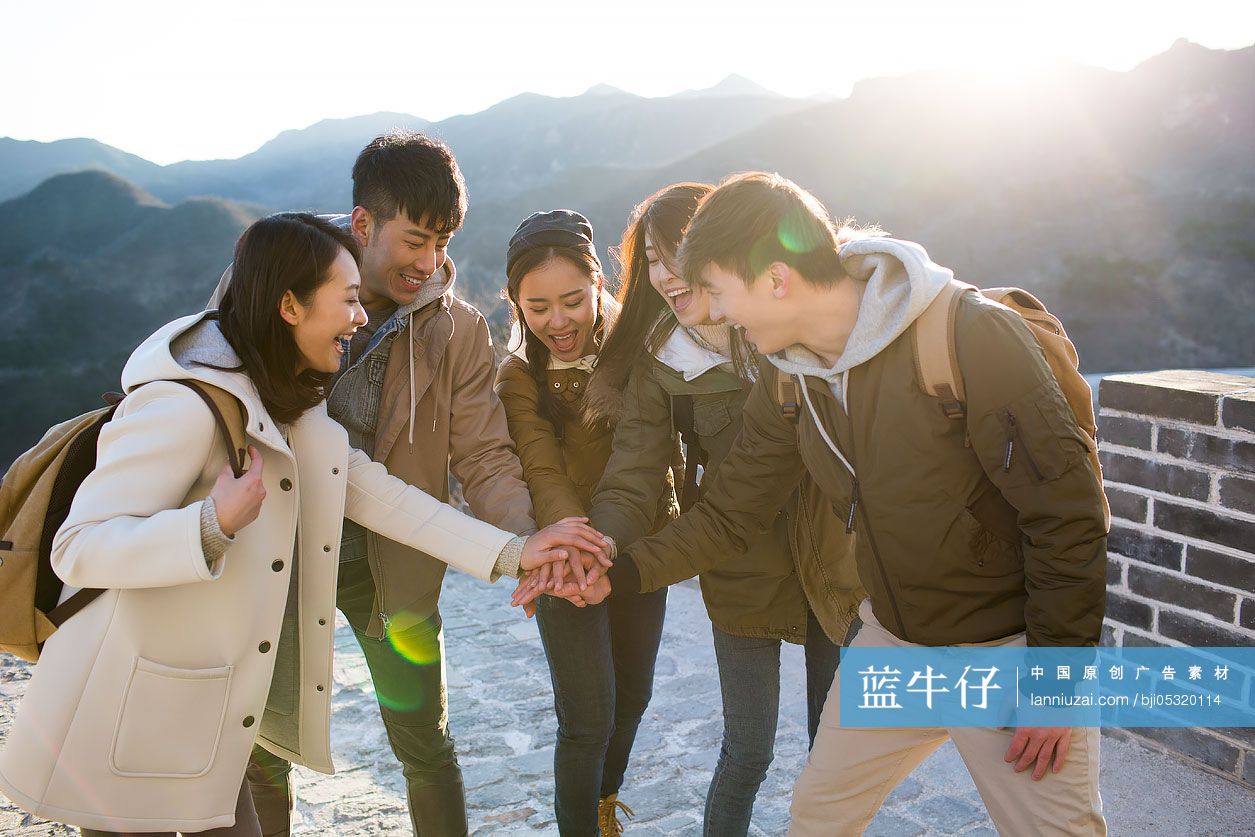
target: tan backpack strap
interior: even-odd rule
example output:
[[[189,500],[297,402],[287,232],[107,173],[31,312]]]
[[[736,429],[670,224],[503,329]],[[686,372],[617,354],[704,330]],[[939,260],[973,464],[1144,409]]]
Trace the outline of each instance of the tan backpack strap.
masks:
[[[246,431],[246,417],[244,405],[236,396],[219,387],[192,380],[180,379],[176,381],[197,393],[209,408],[226,445],[228,453],[228,460],[237,479],[245,473],[244,464],[247,446]]]
[[[799,396],[797,380],[791,375],[783,374],[780,370],[776,370],[776,394],[782,415],[790,421],[795,421],[799,413]]]
[[[962,295],[973,286],[951,280],[916,320],[914,326],[914,357],[918,383],[925,394],[940,399],[942,409],[948,419],[963,420],[966,414],[965,395],[953,337],[955,320]]]

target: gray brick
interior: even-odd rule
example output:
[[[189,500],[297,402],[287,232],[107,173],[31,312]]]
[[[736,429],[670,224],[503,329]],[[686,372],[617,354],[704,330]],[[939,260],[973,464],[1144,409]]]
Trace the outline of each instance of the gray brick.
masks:
[[[1107,578],[1106,582],[1109,587],[1115,586],[1118,587],[1122,585],[1123,581],[1123,562],[1109,558],[1107,565]]]
[[[1220,515],[1209,509],[1182,506],[1159,500],[1155,505],[1153,518],[1154,526],[1163,530],[1189,536],[1243,551],[1250,550],[1255,543],[1255,524]]]
[[[1103,416],[1098,419],[1098,433],[1100,442],[1147,450],[1151,450],[1152,423],[1146,420],[1125,417],[1109,416]]]
[[[1104,647],[1119,647],[1120,643],[1117,638],[1116,630],[1116,626],[1110,623],[1104,623],[1101,630],[1100,645]]]
[[[1255,599],[1247,599],[1242,600],[1239,623],[1244,629],[1255,631]]]
[[[1156,444],[1157,451],[1180,459],[1185,459],[1197,464],[1205,464],[1240,472],[1255,473],[1255,442],[1225,438],[1206,433],[1161,427]]]
[[[1140,414],[1195,422],[1210,425],[1216,422],[1218,396],[1214,394],[1155,385],[1145,380],[1136,381],[1128,380],[1131,376],[1108,377],[1101,382],[1099,400],[1102,407]]]
[[[1242,775],[1242,781],[1249,786],[1255,787],[1255,753],[1248,752],[1244,760],[1244,767]]]
[[[1255,480],[1231,476],[1224,476],[1219,483],[1219,498],[1222,506],[1239,511],[1248,513],[1255,514]]]
[[[1161,642],[1151,637],[1130,631],[1124,632],[1124,647],[1143,647],[1156,648],[1169,647],[1167,643]]]
[[[1113,517],[1121,518],[1138,523],[1146,522],[1148,514],[1148,498],[1124,489],[1108,486],[1104,488]]]
[[[1122,556],[1158,566],[1181,570],[1184,551],[1183,544],[1114,523],[1108,538],[1108,551]]]
[[[1133,600],[1119,593],[1109,591],[1106,596],[1106,603],[1105,614],[1107,619],[1125,625],[1147,630],[1151,629],[1153,618],[1152,608],[1147,604]]]
[[[1250,645],[1250,638],[1233,629],[1224,628],[1182,614],[1162,609],[1159,613],[1158,631],[1161,635],[1195,647],[1236,647]]]
[[[1210,735],[1198,728],[1147,727],[1137,729],[1136,733],[1166,746],[1176,752],[1228,773],[1234,773],[1237,766],[1238,749],[1232,745]]]
[[[1191,610],[1202,612],[1223,620],[1233,622],[1237,598],[1236,594],[1223,591],[1151,569],[1137,566],[1129,566],[1128,586],[1131,591],[1142,596]]]
[[[1194,500],[1206,501],[1209,495],[1210,475],[1206,472],[1181,465],[1174,465],[1151,461],[1139,457],[1102,450],[1100,457],[1105,479]]]
[[[1221,407],[1221,419],[1224,426],[1237,429],[1242,429],[1255,432],[1255,396],[1248,395],[1240,397],[1232,397],[1224,398]],[[1248,759],[1248,763],[1252,760]]]
[[[1236,557],[1192,545],[1187,548],[1185,563],[1185,574],[1233,588],[1255,593],[1255,554],[1247,558]]]

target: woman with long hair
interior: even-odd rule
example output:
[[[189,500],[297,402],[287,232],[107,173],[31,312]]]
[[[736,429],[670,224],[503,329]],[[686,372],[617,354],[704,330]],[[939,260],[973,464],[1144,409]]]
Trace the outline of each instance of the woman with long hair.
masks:
[[[710,322],[706,293],[681,281],[673,260],[689,220],[711,185],[680,182],[655,193],[637,207],[619,250],[623,273],[620,319],[602,349],[586,401],[588,415],[616,422],[613,451],[588,512],[592,522],[622,549],[649,532],[650,519],[677,437],[685,444],[685,464],[680,506],[687,510],[698,498],[701,482],[714,478],[740,429],[743,406],[755,378],[756,360],[733,328]],[[746,835],[756,794],[772,760],[780,700],[779,660],[782,640],[805,648],[809,734],[813,740],[822,706],[837,667],[839,645],[856,613],[861,593],[844,524],[812,488],[802,484],[777,520],[741,554],[700,575],[700,586],[711,623],[721,686],[724,723],[723,742],[705,803],[705,835]],[[849,552],[842,577],[826,577],[814,554],[817,550]],[[609,600],[627,592],[616,589]]]
[[[82,826],[86,835],[161,832],[256,835],[261,833],[244,771],[254,744],[323,773],[333,771],[329,737],[335,592],[342,519],[346,517],[486,580],[532,567],[564,544],[597,553],[599,538],[583,522],[569,520],[525,540],[469,517],[395,478],[348,443],[346,431],[325,414],[325,384],[340,366],[348,338],[367,319],[358,300],[360,251],[352,236],[309,214],[281,214],[260,220],[246,230],[236,246],[232,282],[218,310],[180,318],[159,329],[132,354],[121,377],[126,396],[99,435],[97,467],[84,479],[52,546],[52,566],[64,583],[63,601],[82,587],[104,591],[48,638],[0,758],[0,789],[20,806],[39,816]],[[210,407],[185,381],[216,388],[237,399],[247,434],[249,467],[237,479]]]
[[[521,223],[508,245],[506,294],[515,313],[520,338],[498,370],[497,388],[533,500],[537,523],[584,515],[611,452],[613,425],[601,418],[590,419],[584,406],[589,379],[617,311],[616,301],[603,292],[604,277],[587,218],[569,209],[535,213]],[[663,627],[667,590],[647,594],[623,593],[591,607],[548,596],[535,602],[540,633],[550,668],[558,725],[555,753],[555,807],[558,829],[563,836],[621,833],[618,810],[631,811],[617,799],[639,723],[651,697],[654,665]],[[653,532],[676,513],[669,475],[661,472],[646,528]]]

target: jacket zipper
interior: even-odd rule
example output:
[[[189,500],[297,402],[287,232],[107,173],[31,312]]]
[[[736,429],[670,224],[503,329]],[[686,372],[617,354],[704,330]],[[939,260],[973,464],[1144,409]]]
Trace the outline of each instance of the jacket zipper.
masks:
[[[1018,425],[1015,414],[1008,408],[1005,412],[1008,429],[1008,438],[1003,463],[1003,472],[1009,472],[1015,448],[1015,444],[1019,437]],[[1044,476],[1031,454],[1026,444],[1023,448],[1024,457],[1038,482],[1044,482]]]
[[[870,547],[878,569],[880,576],[894,613],[895,618],[902,633],[901,638],[908,642],[912,642],[906,628],[899,605],[888,577],[887,571],[881,558],[865,504],[860,504],[857,477],[855,476],[855,488],[854,499],[851,505],[851,520],[857,508],[860,512]],[[857,466],[857,462],[854,441],[853,423],[851,419],[850,448],[851,463]],[[849,395],[847,390],[847,412]]]
[[[811,402],[807,391],[804,376],[798,376],[802,395],[818,431],[825,442],[848,469],[854,484],[853,493],[847,524],[847,533],[852,533],[856,514],[860,514],[865,527],[869,545],[883,586],[888,597],[903,640],[910,642],[897,600],[889,581],[886,568],[880,556],[865,504],[860,502],[857,472],[857,464],[854,446],[854,432],[852,418],[850,437],[850,461],[846,462],[835,442],[830,439],[823,427],[817,411]],[[851,373],[847,371],[843,386],[845,403],[841,405],[847,417],[851,417],[848,377]]]

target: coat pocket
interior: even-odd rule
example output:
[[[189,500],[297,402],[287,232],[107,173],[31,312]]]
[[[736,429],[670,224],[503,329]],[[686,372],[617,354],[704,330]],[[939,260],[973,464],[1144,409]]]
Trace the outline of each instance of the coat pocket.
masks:
[[[206,774],[213,764],[221,734],[230,688],[232,666],[202,669],[174,668],[137,656],[123,698],[110,752],[110,768],[116,775],[138,777],[196,777]]]
[[[982,576],[999,577],[1022,571],[1023,562],[1016,544],[1006,540],[985,527],[966,507],[961,513],[962,524],[967,537],[969,552],[975,573]]]
[[[694,425],[697,432],[703,439],[711,439],[728,427],[732,420],[726,401],[723,397],[705,398],[699,396],[695,398],[694,409]]]

